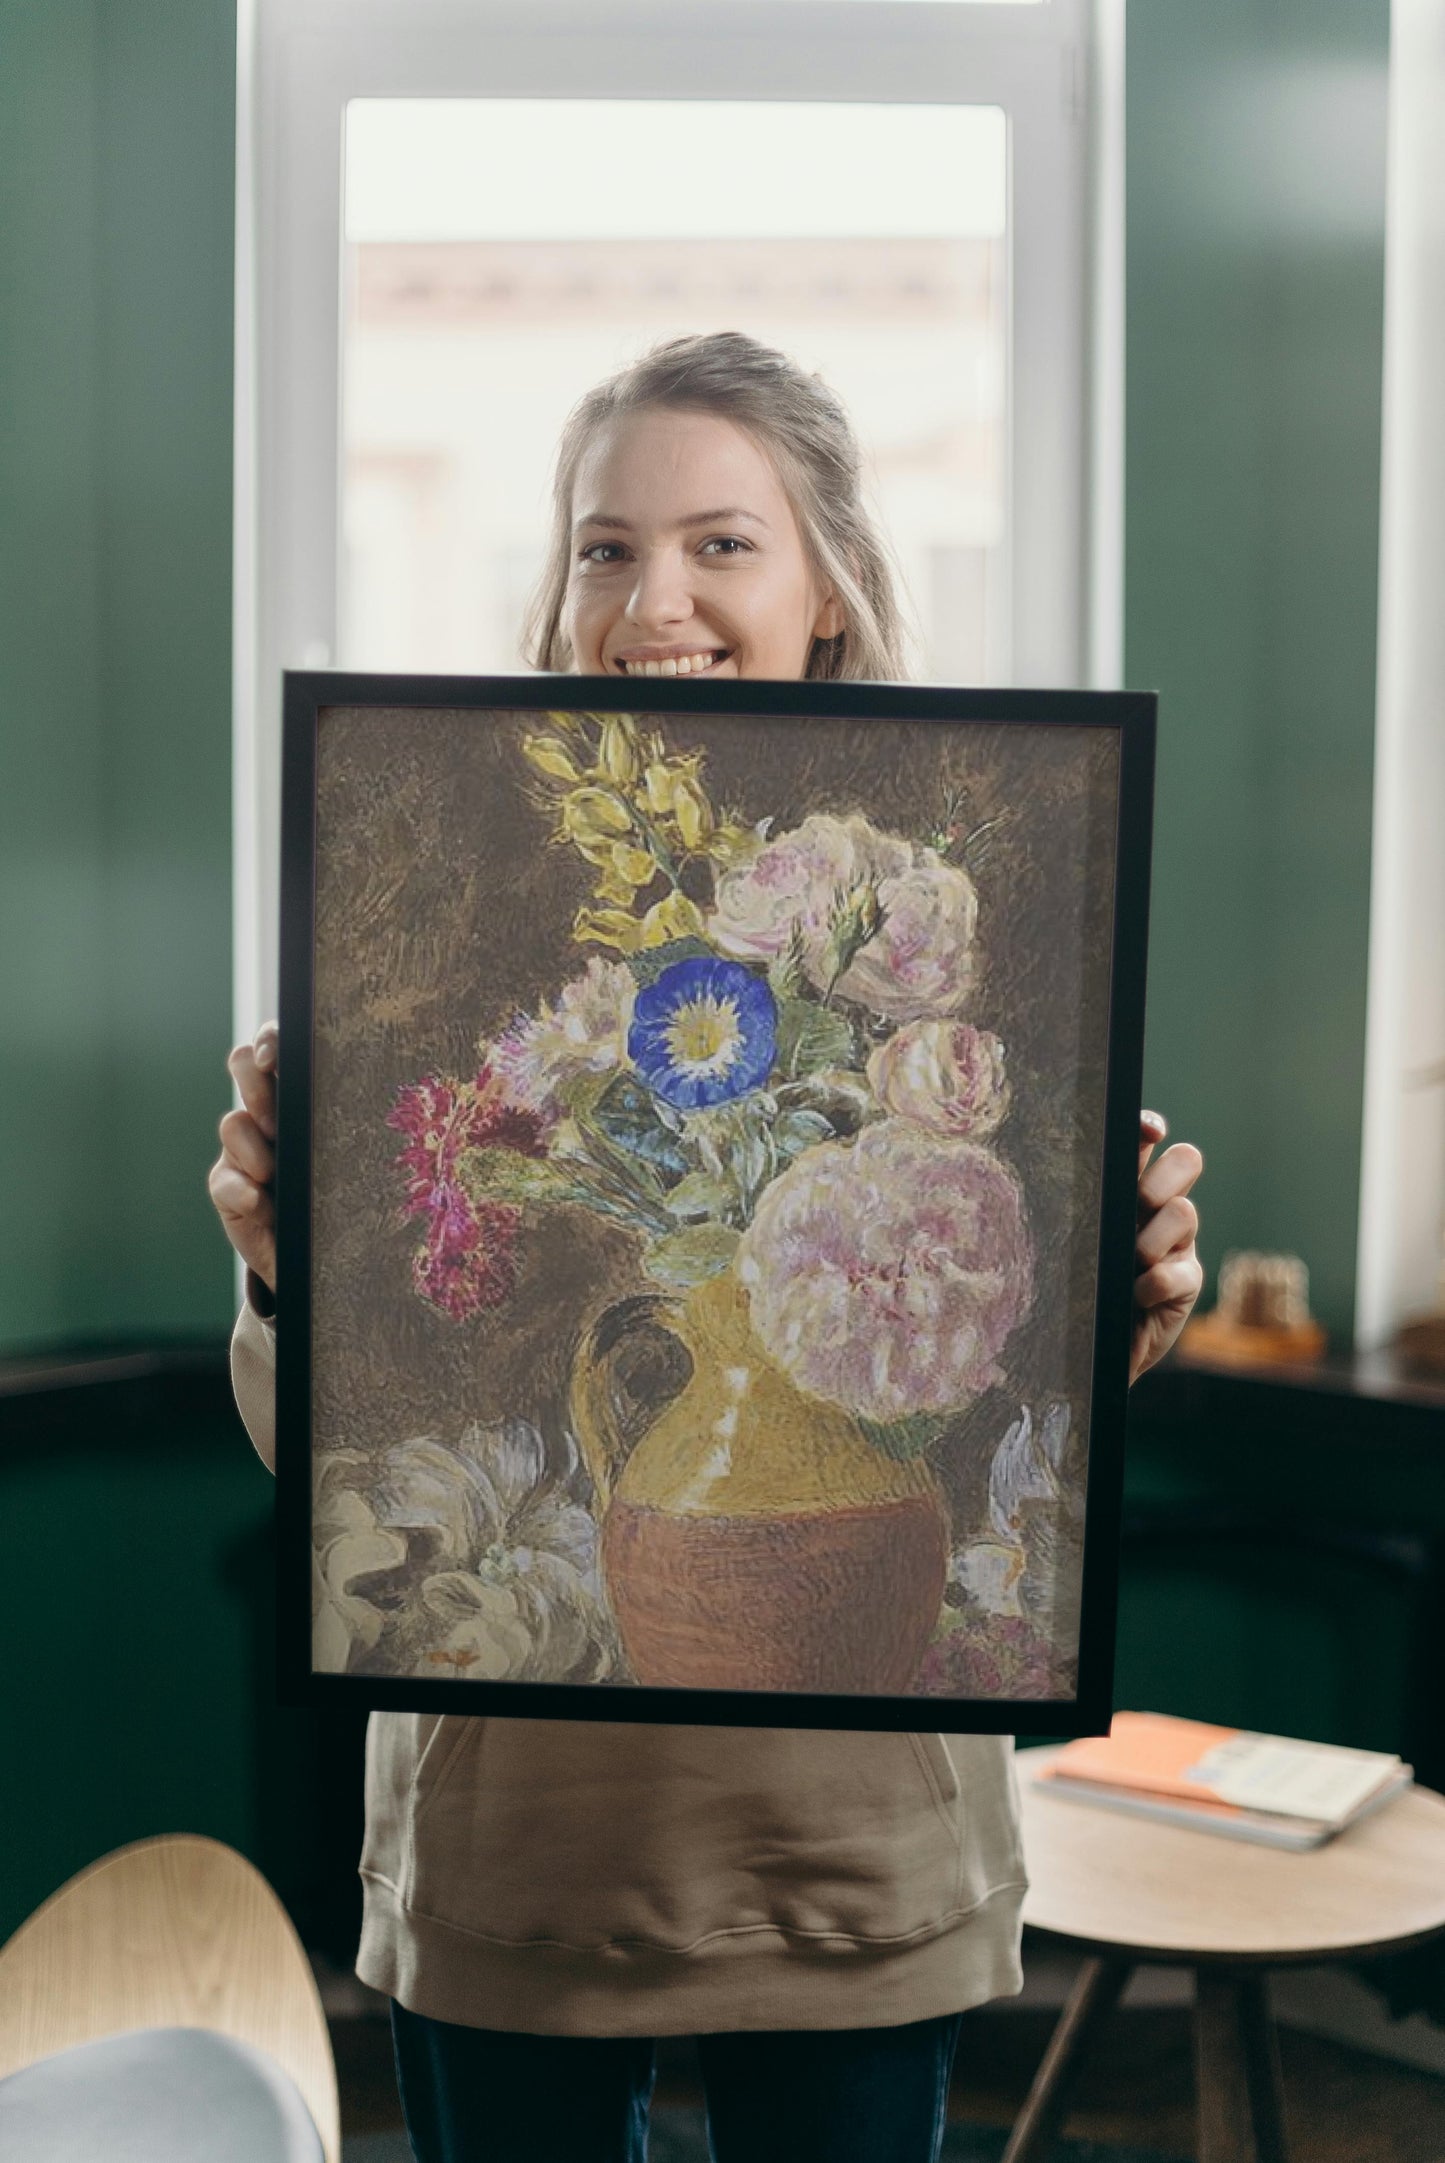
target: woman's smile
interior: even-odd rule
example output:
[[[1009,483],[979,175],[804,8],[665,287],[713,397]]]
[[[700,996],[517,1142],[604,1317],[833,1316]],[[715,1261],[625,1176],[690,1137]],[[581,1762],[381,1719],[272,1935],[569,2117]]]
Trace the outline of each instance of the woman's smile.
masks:
[[[619,672],[632,676],[669,677],[714,673],[732,656],[729,648],[718,646],[682,648],[684,647],[642,647],[627,649],[611,657]]]

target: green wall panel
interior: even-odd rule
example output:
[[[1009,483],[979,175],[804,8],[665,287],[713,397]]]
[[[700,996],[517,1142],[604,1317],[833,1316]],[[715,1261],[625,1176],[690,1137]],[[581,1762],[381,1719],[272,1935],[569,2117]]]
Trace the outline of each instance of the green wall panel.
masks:
[[[24,1744],[10,1753],[6,1815],[15,1808],[22,1837],[10,1844],[0,1900],[0,1940],[75,1871],[118,1845],[174,1830],[204,1833],[258,1856],[257,1718],[275,1684],[255,1669],[265,1615],[247,1563],[257,1529],[269,1531],[274,1485],[233,1418],[179,1420],[161,1437],[97,1426],[89,1447],[72,1436],[57,1450],[7,1451],[0,1477],[0,1610],[8,1643],[28,1651],[7,1663],[3,1691],[4,1732]]]
[[[111,0],[101,7],[101,148],[105,185],[100,214],[102,635],[105,673],[114,1120],[127,1145],[113,1157],[115,1219],[135,1242],[130,1265],[115,1273],[110,1320],[121,1330],[222,1328],[230,1312],[232,1273],[203,1184],[227,1090],[223,1061],[230,1039],[230,845],[233,172],[235,22],[233,0]]]
[[[4,291],[0,454],[0,1081],[8,1113],[0,1128],[7,1228],[0,1250],[0,1351],[120,1332],[153,1335],[224,1327],[232,1278],[203,1187],[226,1090],[222,1061],[229,1038],[231,382],[235,15],[232,0],[58,0],[45,8],[0,0],[0,277]]]
[[[99,541],[96,496],[96,42],[90,6],[57,0],[49,8],[6,6],[0,16],[0,612],[0,1146],[5,1227],[0,1239],[0,1343],[51,1334],[71,1317],[98,1313],[106,1291],[96,1226],[104,1219],[102,1122],[107,1068],[104,953],[104,827],[98,634]]]
[[[1352,1324],[1362,1088],[1374,695],[1383,283],[1387,0],[1218,0],[1208,8],[1132,0],[1128,20],[1126,677],[1162,692],[1157,841],[1146,1090],[1206,1152],[1203,1250],[1210,1269],[1229,1246],[1287,1247],[1306,1257],[1318,1313],[1340,1334]]]

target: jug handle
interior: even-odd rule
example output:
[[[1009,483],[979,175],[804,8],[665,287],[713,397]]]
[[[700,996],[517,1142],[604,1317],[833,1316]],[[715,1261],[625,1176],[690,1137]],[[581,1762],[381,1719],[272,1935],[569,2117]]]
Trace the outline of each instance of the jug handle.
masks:
[[[686,1348],[677,1303],[663,1295],[640,1294],[607,1307],[582,1335],[573,1358],[569,1398],[570,1421],[600,1504],[605,1507],[639,1436],[626,1434],[619,1415],[613,1368],[618,1355],[639,1330],[646,1328],[668,1336]]]

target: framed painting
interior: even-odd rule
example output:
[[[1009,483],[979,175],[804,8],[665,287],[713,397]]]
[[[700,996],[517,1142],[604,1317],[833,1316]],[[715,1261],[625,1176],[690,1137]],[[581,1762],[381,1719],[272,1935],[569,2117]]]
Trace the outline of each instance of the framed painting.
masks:
[[[1155,701],[1139,695],[577,677],[461,679],[295,674],[286,678],[278,1169],[278,1473],[281,1687],[289,1701],[576,1718],[1059,1734],[1106,1729],[1111,1693],[1137,1171]]]

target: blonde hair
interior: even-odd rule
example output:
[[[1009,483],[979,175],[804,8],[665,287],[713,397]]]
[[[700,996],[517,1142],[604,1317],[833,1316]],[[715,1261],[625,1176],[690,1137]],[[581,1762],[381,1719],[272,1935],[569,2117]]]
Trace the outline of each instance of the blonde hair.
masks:
[[[545,671],[566,671],[574,658],[562,623],[570,575],[573,492],[581,459],[599,429],[620,417],[656,407],[715,414],[745,429],[770,454],[793,509],[813,573],[840,605],[845,628],[833,638],[814,638],[804,675],[810,679],[897,681],[908,677],[908,629],[899,603],[890,553],[861,498],[859,446],[845,408],[819,376],[807,374],[792,359],[739,332],[722,332],[667,340],[586,394],[569,415],[558,447],[553,486],[553,522],[547,562],[524,621],[523,650],[529,665]]]

